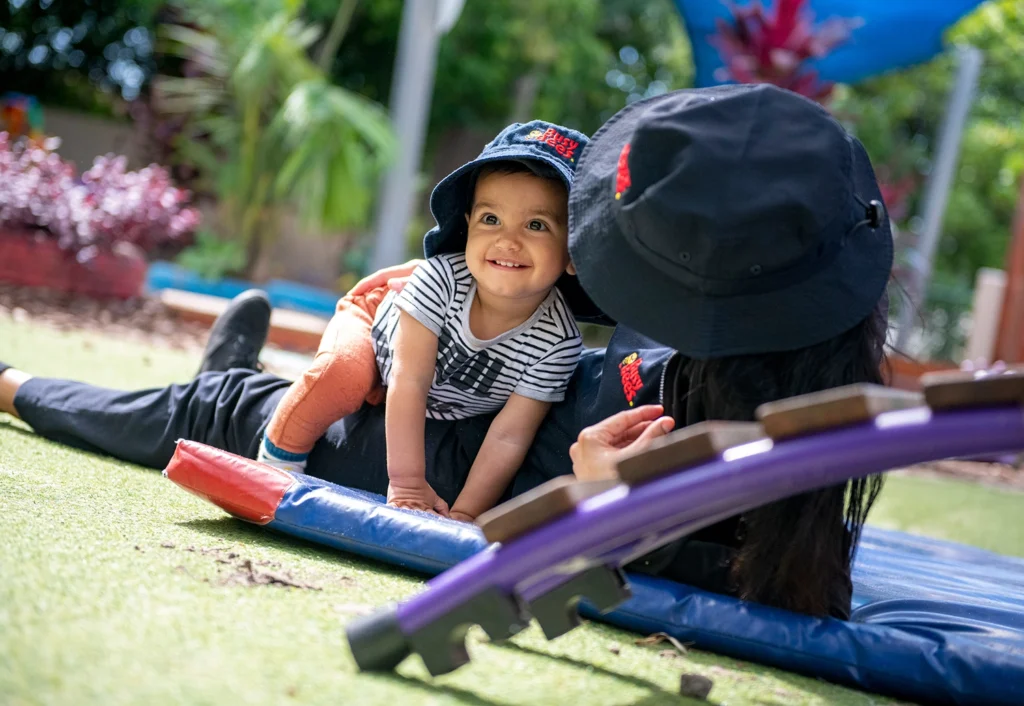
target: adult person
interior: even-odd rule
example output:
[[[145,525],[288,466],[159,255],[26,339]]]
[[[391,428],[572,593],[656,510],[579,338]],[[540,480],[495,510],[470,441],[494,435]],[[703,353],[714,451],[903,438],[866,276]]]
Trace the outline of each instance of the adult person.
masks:
[[[554,476],[573,472],[580,478],[608,477],[621,454],[633,452],[670,428],[710,419],[749,420],[763,402],[860,382],[879,383],[885,332],[885,290],[892,263],[892,239],[874,174],[864,148],[819,105],[772,86],[731,86],[675,92],[630,105],[602,127],[582,155],[570,201],[570,251],[581,282],[596,303],[619,322],[606,349],[585,351],[564,401],[554,406],[507,494],[516,495]],[[875,477],[801,495],[730,518],[658,550],[630,567],[712,590],[816,616],[848,617],[851,597],[850,567],[861,527],[881,484]],[[167,463],[179,438],[190,438],[254,458],[264,428],[289,382],[250,370],[205,371],[190,383],[140,392],[110,391],[70,381],[34,378],[14,369],[0,373],[0,410],[17,414],[43,436],[160,469]],[[383,493],[387,486],[383,408],[366,406],[330,428],[310,455],[307,472],[332,481]],[[426,420],[427,479],[441,497],[452,502],[487,431],[488,418],[451,422]]]

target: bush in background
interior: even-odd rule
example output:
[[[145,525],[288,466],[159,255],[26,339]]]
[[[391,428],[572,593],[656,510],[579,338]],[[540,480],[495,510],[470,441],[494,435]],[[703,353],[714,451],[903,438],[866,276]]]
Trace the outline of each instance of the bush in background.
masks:
[[[11,230],[32,230],[42,232],[55,239],[61,248],[68,251],[84,262],[100,252],[131,246],[146,254],[176,252],[189,245],[200,222],[199,212],[187,206],[191,194],[172,185],[167,171],[156,164],[137,171],[127,171],[125,158],[112,155],[97,158],[91,168],[78,177],[72,165],[64,161],[52,150],[58,144],[52,139],[43,144],[26,140],[13,142],[6,133],[0,133],[0,228]]]

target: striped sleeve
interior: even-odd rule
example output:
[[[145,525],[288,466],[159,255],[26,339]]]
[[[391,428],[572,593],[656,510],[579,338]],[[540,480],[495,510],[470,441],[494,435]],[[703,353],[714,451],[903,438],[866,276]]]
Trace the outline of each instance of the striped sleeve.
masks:
[[[401,310],[409,314],[436,335],[440,335],[444,325],[446,313],[454,298],[455,290],[455,280],[450,261],[441,257],[435,257],[427,260],[415,269],[410,279],[396,298],[395,303]]]
[[[565,339],[554,346],[524,372],[514,392],[518,395],[543,402],[559,402],[564,399],[566,389],[579,361],[583,348],[581,336],[577,332],[576,336]]]

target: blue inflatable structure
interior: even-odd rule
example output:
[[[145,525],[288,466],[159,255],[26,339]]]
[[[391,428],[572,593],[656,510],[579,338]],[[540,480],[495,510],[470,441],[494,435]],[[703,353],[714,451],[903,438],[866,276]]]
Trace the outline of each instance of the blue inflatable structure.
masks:
[[[333,315],[340,295],[330,291],[285,280],[273,280],[260,284],[229,278],[209,280],[183,267],[167,262],[158,261],[149,265],[145,286],[148,291],[157,292],[166,289],[176,289],[209,296],[230,299],[251,288],[259,288],[266,292],[273,307],[293,310],[328,318]]]
[[[848,41],[826,56],[807,62],[807,67],[818,71],[822,79],[850,84],[890,71],[928,61],[944,49],[943,38],[946,31],[961,18],[980,5],[982,0],[811,0],[805,5],[819,23],[836,18],[852,21],[854,27]],[[732,6],[746,7],[757,1],[767,8],[777,7],[777,0],[675,0],[691,42],[696,70],[695,85],[708,86],[723,83],[715,77],[715,71],[723,66],[722,58],[712,42],[718,32],[717,21],[732,22]]]

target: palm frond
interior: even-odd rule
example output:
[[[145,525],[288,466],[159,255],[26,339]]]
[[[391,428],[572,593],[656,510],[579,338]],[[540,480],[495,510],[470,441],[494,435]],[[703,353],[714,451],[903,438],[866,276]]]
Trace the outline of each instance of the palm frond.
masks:
[[[163,53],[193,62],[209,75],[226,78],[229,72],[229,64],[224,58],[224,49],[219,39],[212,34],[181,25],[167,24],[160,27],[157,38],[157,50]]]
[[[226,103],[227,99],[222,82],[212,78],[196,77],[183,78],[164,76],[157,76],[153,82],[154,96],[161,111],[170,114],[197,114],[206,113]]]
[[[155,84],[161,110],[190,116],[179,144],[181,156],[214,175],[228,235],[244,240],[273,238],[269,221],[281,208],[295,208],[310,230],[335,230],[365,224],[381,172],[395,155],[396,143],[387,113],[378,104],[330,83],[324,73],[311,59],[308,52],[320,36],[320,27],[298,20],[298,0],[280,0],[279,13],[259,16],[239,34],[213,23],[206,32],[179,26],[165,27],[160,38],[170,52],[194,63],[204,75],[192,78],[161,77]]]

